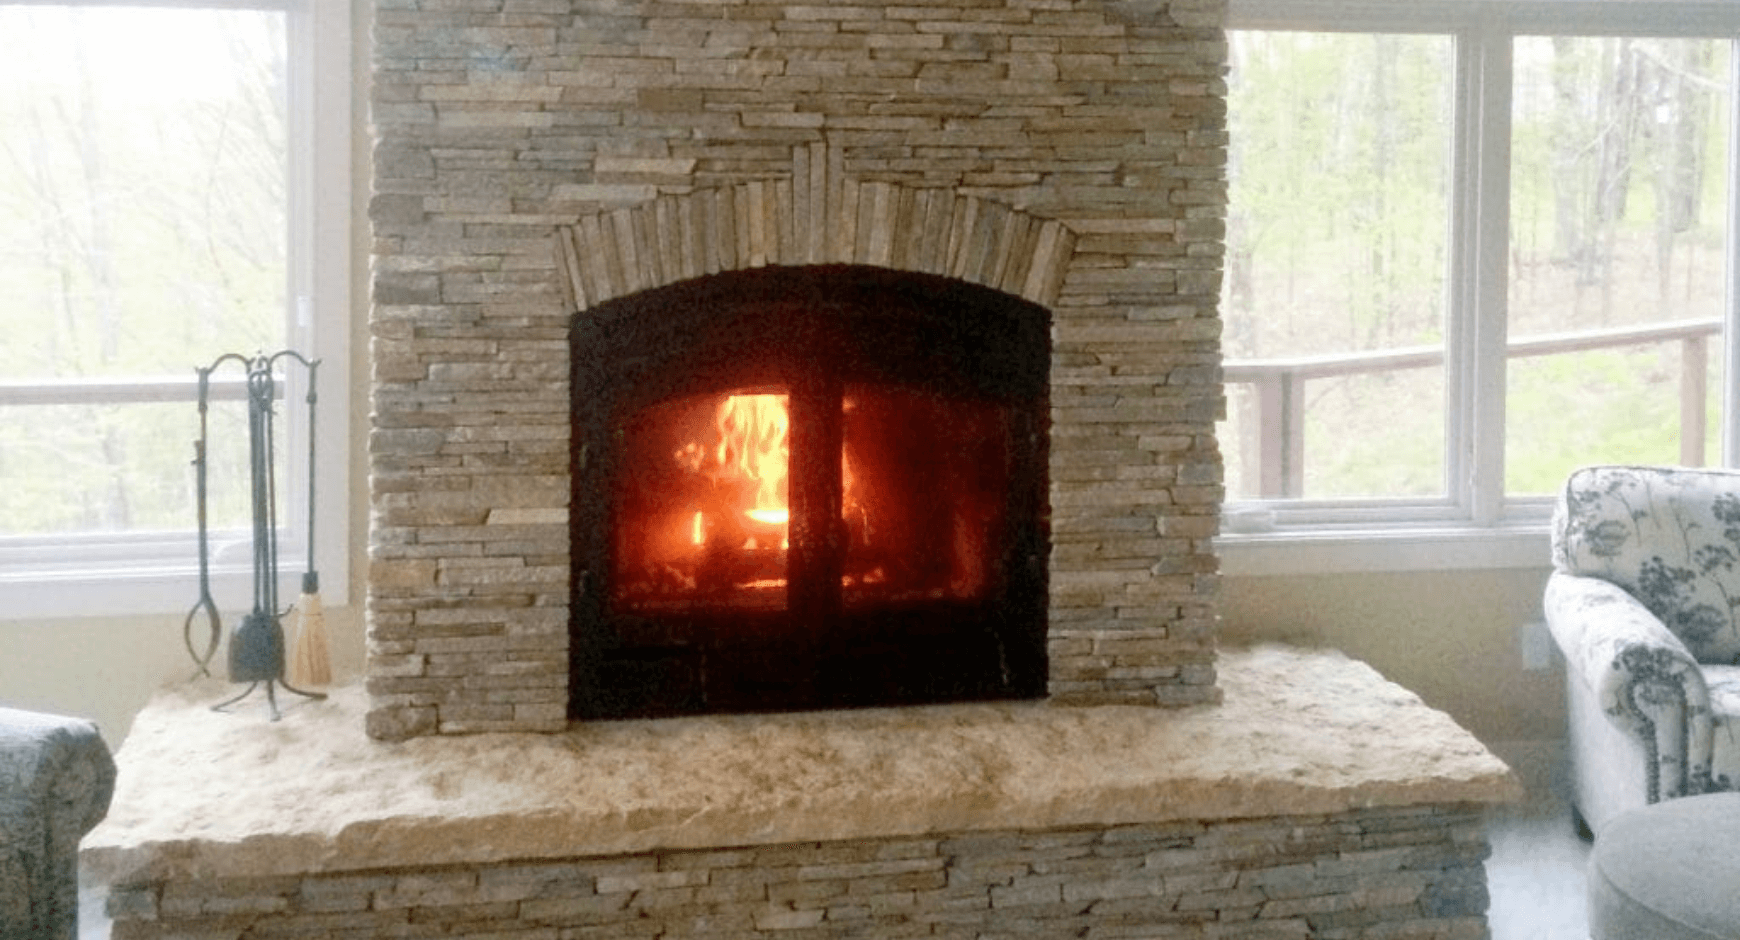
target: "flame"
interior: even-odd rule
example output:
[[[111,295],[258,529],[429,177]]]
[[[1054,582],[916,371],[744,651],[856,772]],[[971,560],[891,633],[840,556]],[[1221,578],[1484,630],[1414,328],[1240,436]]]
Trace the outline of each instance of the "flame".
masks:
[[[721,437],[715,455],[722,468],[755,485],[753,504],[745,510],[752,520],[766,524],[785,524],[789,516],[787,485],[789,461],[789,425],[788,396],[771,394],[729,395],[719,406],[715,423]]]
[[[784,550],[790,545],[783,531],[790,522],[789,495],[790,426],[789,395],[759,393],[728,395],[720,401],[715,413],[716,442],[707,447],[692,441],[672,454],[678,464],[691,472],[704,472],[717,481],[742,485],[748,492],[741,506],[734,509],[756,526],[780,528],[777,545]],[[705,511],[695,511],[688,523],[688,542],[697,547],[707,544],[711,527]],[[851,491],[853,475],[845,453],[841,454],[844,489]],[[752,535],[742,547],[753,550],[769,542]]]

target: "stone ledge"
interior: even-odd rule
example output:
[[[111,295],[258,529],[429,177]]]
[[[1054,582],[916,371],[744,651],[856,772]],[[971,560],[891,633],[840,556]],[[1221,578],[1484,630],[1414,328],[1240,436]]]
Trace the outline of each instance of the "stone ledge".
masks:
[[[274,725],[257,700],[234,715],[208,711],[228,688],[190,687],[164,693],[141,713],[118,755],[120,777],[109,816],[84,842],[82,860],[98,880],[116,884],[185,878],[256,877],[372,869],[969,832],[1257,818],[1427,804],[1488,804],[1518,800],[1522,790],[1506,766],[1450,719],[1365,665],[1339,654],[1264,647],[1223,653],[1218,662],[1224,704],[1172,710],[1126,707],[1064,708],[1035,702],[579,724],[560,734],[492,734],[380,743],[362,732],[367,700],[359,686],[340,687],[326,702],[297,705]]]

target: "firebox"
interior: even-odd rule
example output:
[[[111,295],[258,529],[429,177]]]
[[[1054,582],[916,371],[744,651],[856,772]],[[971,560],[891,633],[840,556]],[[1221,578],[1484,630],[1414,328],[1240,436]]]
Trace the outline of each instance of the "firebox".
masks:
[[[571,715],[587,719],[855,707],[1041,696],[1046,688],[1049,312],[1025,299],[942,277],[848,264],[731,271],[621,298],[576,314],[572,326]]]

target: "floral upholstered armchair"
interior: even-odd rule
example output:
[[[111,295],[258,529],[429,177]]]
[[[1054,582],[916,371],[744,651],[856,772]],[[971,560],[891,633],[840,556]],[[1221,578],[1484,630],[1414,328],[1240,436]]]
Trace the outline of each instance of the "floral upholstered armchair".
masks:
[[[1552,542],[1553,568],[1543,599],[1547,622],[1566,660],[1569,739],[1575,806],[1583,822],[1594,831],[1621,811],[1675,797],[1735,788],[1740,781],[1740,472],[1652,467],[1601,466],[1579,469],[1569,476],[1555,511]]]

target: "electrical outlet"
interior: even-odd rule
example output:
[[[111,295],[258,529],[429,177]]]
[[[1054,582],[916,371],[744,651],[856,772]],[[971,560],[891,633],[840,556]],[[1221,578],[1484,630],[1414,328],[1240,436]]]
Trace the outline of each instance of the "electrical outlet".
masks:
[[[1524,671],[1546,671],[1551,668],[1554,643],[1547,625],[1542,620],[1522,624],[1518,630],[1522,664]]]

